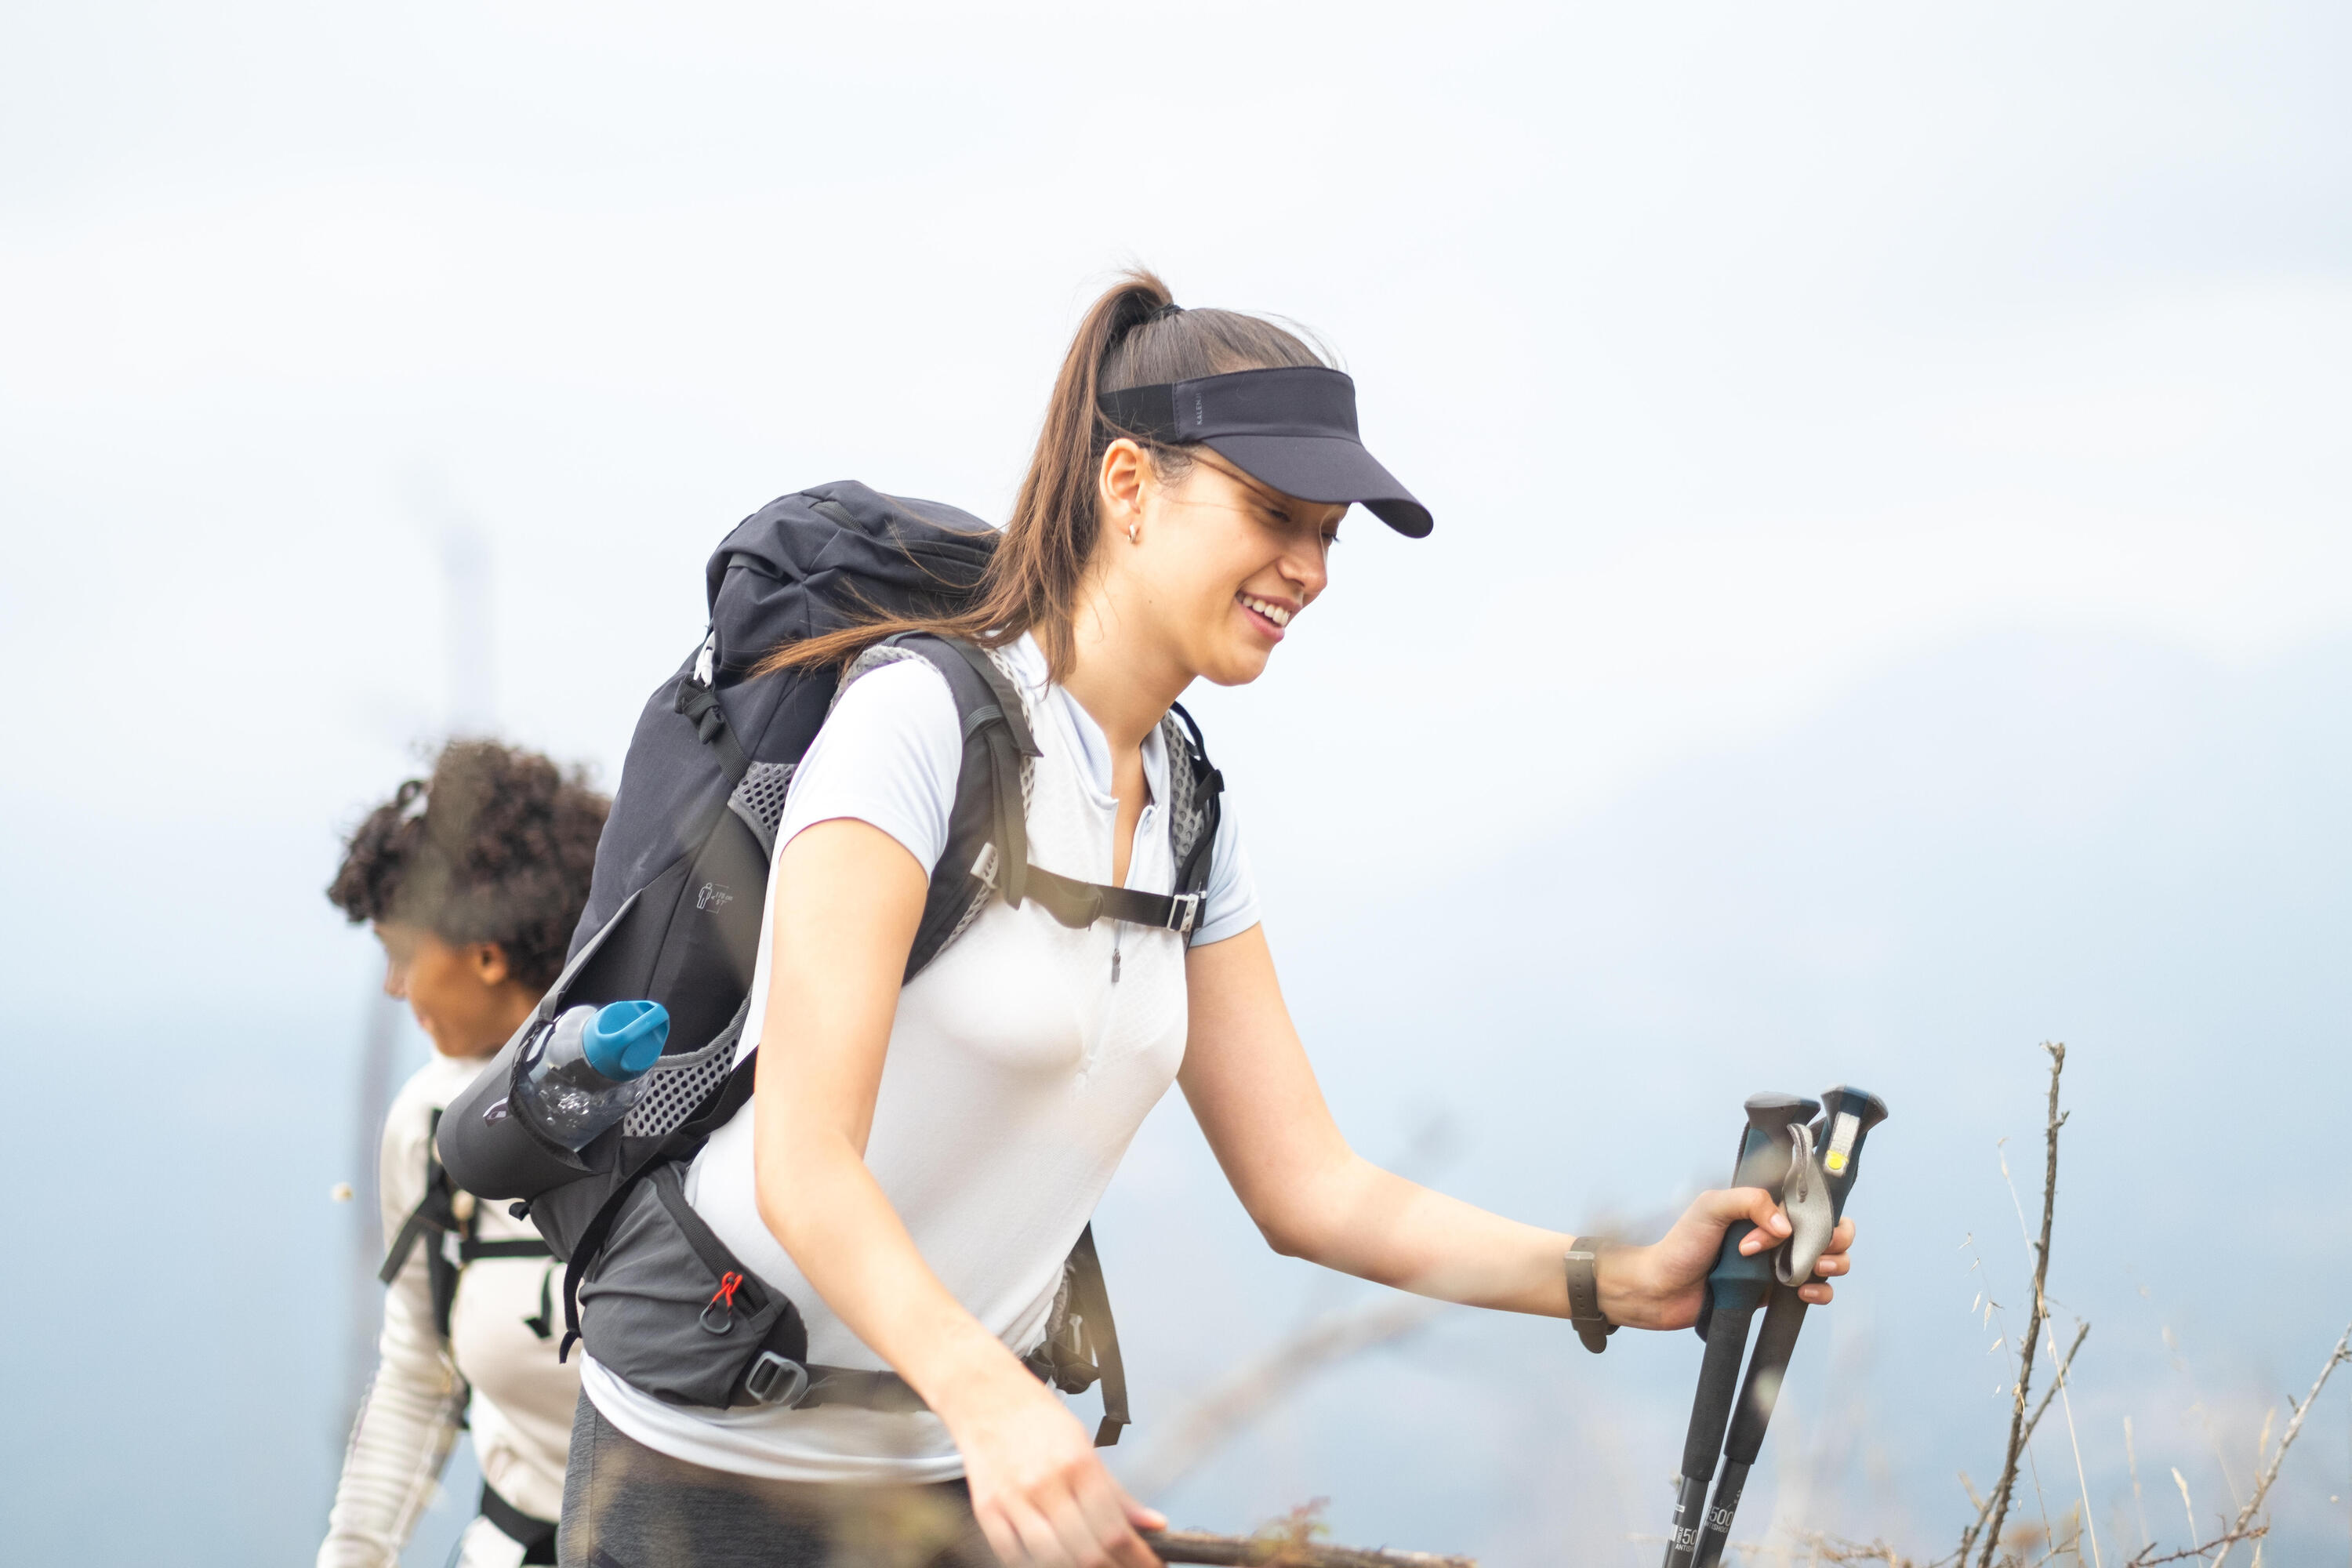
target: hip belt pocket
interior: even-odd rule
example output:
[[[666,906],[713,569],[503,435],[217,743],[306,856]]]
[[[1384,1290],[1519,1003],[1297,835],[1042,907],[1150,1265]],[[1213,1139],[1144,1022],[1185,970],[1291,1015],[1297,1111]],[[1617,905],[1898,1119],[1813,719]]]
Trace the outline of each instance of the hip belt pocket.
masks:
[[[719,1408],[749,1405],[799,1405],[808,1387],[806,1328],[793,1302],[751,1274],[693,1210],[682,1193],[679,1161],[658,1164],[629,1194],[579,1290],[582,1341],[599,1363],[633,1385],[669,1404]]]

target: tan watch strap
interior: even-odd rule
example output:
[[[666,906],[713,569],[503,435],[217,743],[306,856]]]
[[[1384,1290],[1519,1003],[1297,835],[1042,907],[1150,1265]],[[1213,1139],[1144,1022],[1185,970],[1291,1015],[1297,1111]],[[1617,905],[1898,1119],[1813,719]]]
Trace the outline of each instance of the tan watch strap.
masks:
[[[1580,1246],[1565,1255],[1570,1320],[1586,1349],[1596,1354],[1607,1349],[1607,1336],[1616,1331],[1617,1325],[1608,1321],[1600,1306],[1596,1271],[1597,1254],[1593,1249]]]

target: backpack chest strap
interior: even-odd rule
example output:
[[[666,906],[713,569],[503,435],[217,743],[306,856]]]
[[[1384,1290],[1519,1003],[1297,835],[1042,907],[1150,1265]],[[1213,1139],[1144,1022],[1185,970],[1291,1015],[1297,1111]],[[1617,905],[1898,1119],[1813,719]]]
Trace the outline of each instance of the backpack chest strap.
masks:
[[[1032,864],[1026,868],[1026,893],[1066,927],[1083,930],[1103,918],[1153,929],[1166,929],[1189,938],[1197,924],[1205,895],[1200,892],[1158,894],[1069,879]]]

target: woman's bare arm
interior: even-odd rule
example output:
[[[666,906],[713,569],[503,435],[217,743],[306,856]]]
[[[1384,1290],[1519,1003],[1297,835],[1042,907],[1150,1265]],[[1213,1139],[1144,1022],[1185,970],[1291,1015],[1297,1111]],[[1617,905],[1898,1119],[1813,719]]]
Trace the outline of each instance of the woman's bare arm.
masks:
[[[917,1390],[948,1426],[964,1458],[975,1512],[1006,1563],[1059,1564],[1112,1560],[1132,1568],[1155,1568],[1157,1561],[1134,1531],[1165,1522],[1130,1502],[1104,1470],[1076,1419],[938,1280],[864,1161],[905,964],[925,902],[928,873],[897,840],[862,821],[835,818],[796,834],[780,857],[774,881],[771,984],[755,1075],[754,1162],[760,1215],[830,1309]]]
[[[1420,1294],[1481,1307],[1558,1316],[1569,1312],[1562,1257],[1573,1237],[1503,1218],[1387,1173],[1353,1153],[1332,1120],[1285,1003],[1261,927],[1188,953],[1189,1036],[1180,1083],[1243,1205],[1276,1250]],[[1750,1254],[1787,1236],[1786,1220],[1761,1189],[1703,1194],[1660,1244],[1609,1251],[1599,1268],[1602,1308],[1612,1321],[1641,1327],[1681,1327],[1696,1320],[1705,1279],[1729,1223],[1747,1217],[1761,1227],[1742,1247]],[[1852,1229],[1845,1224],[1821,1261],[1822,1275],[1845,1273]],[[1832,1288],[1816,1279],[1801,1292],[1810,1302],[1829,1300]]]

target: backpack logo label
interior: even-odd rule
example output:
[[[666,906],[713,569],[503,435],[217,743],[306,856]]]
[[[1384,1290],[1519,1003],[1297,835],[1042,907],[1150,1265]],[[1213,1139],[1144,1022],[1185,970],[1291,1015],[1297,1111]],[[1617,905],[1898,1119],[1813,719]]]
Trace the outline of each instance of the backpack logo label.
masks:
[[[697,900],[697,909],[704,910],[721,908],[734,901],[735,895],[727,885],[707,881],[699,889]]]

